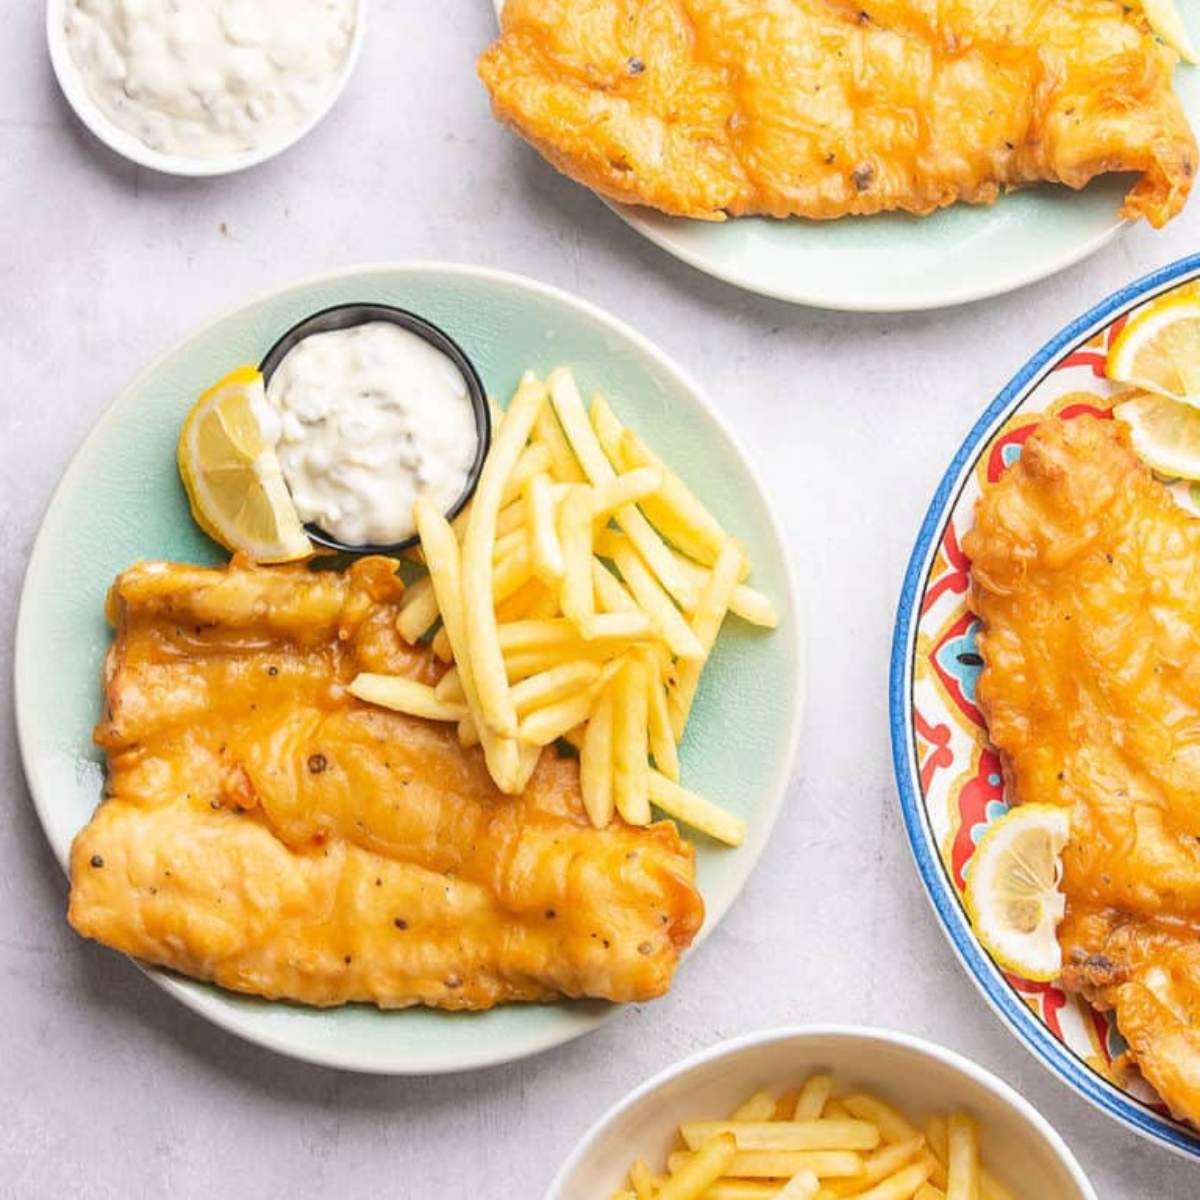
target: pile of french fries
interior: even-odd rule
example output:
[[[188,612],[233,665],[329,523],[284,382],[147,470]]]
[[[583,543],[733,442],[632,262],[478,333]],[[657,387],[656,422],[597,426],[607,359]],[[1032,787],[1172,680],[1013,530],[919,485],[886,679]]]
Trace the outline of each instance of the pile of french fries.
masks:
[[[679,751],[702,671],[727,614],[770,629],[779,621],[771,602],[745,582],[751,568],[742,549],[694,494],[598,395],[586,407],[571,371],[559,367],[544,382],[527,371],[506,411],[496,413],[493,440],[471,503],[452,525],[426,500],[415,505],[421,556],[429,573],[407,588],[398,620],[399,633],[411,644],[431,635],[433,651],[452,666],[435,688],[393,676],[361,675],[350,690],[367,701],[432,720],[454,722],[463,745],[481,744],[489,772],[501,792],[518,795],[529,782],[543,749],[562,738],[579,750],[582,798],[592,824],[604,828],[616,813],[633,826],[651,822],[651,806],[724,842],[737,846],[745,833],[742,821],[680,785]]]
[[[976,1120],[967,1113],[933,1116],[921,1129],[891,1105],[865,1091],[839,1096],[829,1074],[814,1074],[798,1088],[778,1096],[762,1090],[751,1096],[724,1121],[695,1121],[680,1125],[680,1148],[669,1155],[666,1174],[654,1175],[644,1160],[636,1160],[628,1171],[627,1187],[613,1194],[612,1200],[838,1200],[1016,1200],[1012,1192],[997,1181],[981,1164]]]

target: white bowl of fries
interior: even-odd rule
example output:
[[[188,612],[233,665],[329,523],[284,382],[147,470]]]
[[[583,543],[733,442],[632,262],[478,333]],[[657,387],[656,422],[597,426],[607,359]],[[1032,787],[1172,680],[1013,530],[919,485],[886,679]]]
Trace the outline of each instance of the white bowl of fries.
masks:
[[[826,1200],[851,1196],[867,1200],[1096,1200],[1096,1194],[1068,1147],[1037,1110],[1000,1079],[954,1052],[901,1033],[863,1027],[817,1026],[768,1030],[718,1044],[660,1073],[610,1110],[591,1129],[550,1186],[546,1200]]]

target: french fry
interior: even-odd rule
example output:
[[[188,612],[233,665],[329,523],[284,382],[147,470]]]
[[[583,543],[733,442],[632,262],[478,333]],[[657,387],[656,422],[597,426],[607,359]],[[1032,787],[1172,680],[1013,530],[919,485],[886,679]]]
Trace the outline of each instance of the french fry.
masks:
[[[453,531],[437,507],[419,498],[415,505],[415,518],[443,621],[443,630],[451,647],[468,706],[473,716],[480,711],[472,661],[467,641],[461,551]],[[476,716],[474,723],[482,744],[489,771],[498,788],[503,792],[513,792],[520,763],[519,749],[515,740],[497,738]]]
[[[947,1183],[946,1168],[948,1160],[948,1142],[947,1121],[944,1116],[936,1116],[929,1119],[926,1125],[925,1133],[928,1144],[939,1169],[931,1173],[930,1180],[940,1188],[945,1188]],[[980,1200],[1015,1200],[1012,1192],[1002,1184],[981,1164],[979,1175]]]
[[[496,535],[498,539],[509,535],[522,528],[526,522],[523,498],[518,497],[503,507],[498,515],[496,525]],[[465,533],[466,523],[464,522],[461,532]]]
[[[605,828],[611,822],[614,810],[613,793],[614,756],[613,739],[613,699],[611,689],[604,689],[597,701],[583,735],[580,750],[580,781],[583,803],[592,825],[597,828]]]
[[[738,1150],[802,1151],[807,1150],[873,1150],[880,1144],[880,1131],[870,1122],[852,1119],[839,1121],[821,1120],[798,1122],[768,1121],[750,1122],[696,1121],[680,1125],[680,1133],[689,1148],[695,1149],[716,1134],[727,1133],[733,1134]]]
[[[518,714],[523,716],[530,712],[569,698],[581,690],[585,690],[595,683],[601,672],[601,667],[594,660],[580,659],[555,666],[546,671],[531,676],[512,686],[511,692]]]
[[[703,1200],[775,1200],[779,1193],[778,1183],[722,1178],[713,1184],[703,1195]]]
[[[664,475],[657,495],[648,499],[644,511],[653,525],[684,552],[708,565],[714,563],[728,535],[720,524],[674,472],[632,431],[623,426],[603,397],[597,396],[592,399],[591,419],[599,440],[613,466],[620,472],[656,466]]]
[[[535,576],[548,586],[556,587],[562,578],[565,568],[562,548],[557,529],[555,500],[548,474],[537,474],[528,481],[524,493],[526,516],[525,527],[527,531],[532,571]]]
[[[809,1077],[801,1087],[795,1110],[795,1120],[814,1120],[821,1117],[826,1103],[832,1093],[832,1077],[822,1072]]]
[[[855,1194],[858,1200],[910,1200],[925,1182],[928,1175],[928,1166],[920,1161],[909,1165],[867,1190]]]
[[[738,1151],[725,1173],[738,1178],[753,1179],[775,1178],[780,1179],[790,1178],[803,1170],[810,1170],[821,1179],[854,1177],[862,1173],[862,1154],[850,1151],[806,1151],[790,1152],[768,1151]],[[692,1151],[676,1151],[668,1157],[668,1169],[672,1170],[694,1156]]]
[[[546,386],[534,380],[523,380],[506,413],[498,436],[494,438],[476,488],[462,548],[462,592],[465,608],[466,636],[480,707],[476,723],[481,719],[496,735],[510,739],[516,733],[517,715],[510,697],[494,612],[494,593],[491,561],[495,536],[495,524],[505,488],[546,398]]]
[[[544,444],[535,443],[526,446],[521,450],[501,492],[500,507],[505,508],[515,503],[521,496],[527,481],[535,475],[548,472],[552,462],[551,453]]]
[[[434,688],[434,694],[439,701],[450,704],[466,704],[466,697],[457,668],[452,666],[442,677]]]
[[[779,625],[779,614],[770,600],[759,591],[740,582],[733,591],[729,606],[730,612],[751,624],[762,628],[773,629]],[[675,552],[676,560],[680,567],[691,579],[698,591],[703,589],[711,573],[709,569]],[[742,578],[746,574],[748,567],[743,557]]]
[[[859,1119],[870,1122],[878,1128],[885,1142],[894,1143],[907,1143],[919,1136],[917,1129],[901,1114],[894,1108],[876,1097],[866,1093],[856,1093],[845,1098],[844,1103],[847,1110]]]
[[[426,575],[414,582],[405,589],[396,623],[397,631],[408,644],[415,644],[438,620],[438,609],[431,579]]]
[[[549,379],[551,401],[566,436],[589,481],[595,486],[610,483],[616,473],[601,447],[586,413],[574,379],[569,371],[559,368],[552,372]],[[669,549],[635,505],[625,505],[614,514],[618,526],[625,531],[665,590],[686,610],[695,606],[696,591],[676,562]]]
[[[936,1115],[928,1118],[924,1130],[928,1146],[937,1159],[945,1166],[948,1160],[948,1130],[946,1116]]]
[[[792,1177],[778,1194],[778,1200],[814,1200],[821,1188],[820,1180],[811,1170],[802,1170]]]
[[[589,719],[595,704],[596,694],[592,689],[573,692],[573,694],[557,702],[535,710],[522,719],[518,727],[518,740],[526,744],[541,746],[548,745]]]
[[[662,471],[655,468],[643,468],[619,474],[607,482],[595,487],[594,510],[594,520],[607,520],[615,511],[628,505],[638,503],[655,492],[662,483]]]
[[[945,1194],[943,1190],[929,1182],[925,1182],[914,1194],[913,1200],[945,1200]]]
[[[641,612],[637,602],[626,588],[600,560],[594,557],[592,561],[592,575],[596,604],[601,611],[606,613],[623,612]]]
[[[657,1200],[698,1200],[713,1182],[725,1174],[734,1160],[736,1152],[733,1136],[719,1135],[712,1138],[683,1164],[678,1172],[672,1171],[670,1176],[659,1190]]]
[[[628,588],[659,634],[677,658],[696,661],[699,667],[706,655],[706,648],[630,543],[619,541],[613,547],[613,559]]]
[[[850,1119],[851,1115],[839,1098],[835,1097],[828,1100],[826,1104],[822,1115],[826,1118],[833,1119]]]
[[[977,1127],[973,1118],[965,1113],[954,1113],[947,1120],[947,1200],[975,1200],[979,1182],[979,1163]]]
[[[528,785],[540,760],[542,749],[542,745],[523,743],[519,743],[518,750],[518,765],[514,781],[514,791],[516,795],[522,793]]]
[[[447,633],[443,625],[436,633],[429,645],[437,658],[443,662],[450,663],[454,661],[454,655]]]
[[[595,612],[595,605],[591,566],[593,557],[592,544],[593,490],[585,485],[571,485],[558,508],[558,533],[564,565],[560,595],[560,603],[564,615],[580,630],[585,629]]]
[[[786,1089],[779,1097],[773,1114],[769,1119],[776,1121],[795,1121],[795,1110],[799,1095],[799,1089]]]
[[[643,826],[650,823],[650,771],[648,761],[648,706],[644,665],[638,658],[628,657],[614,679],[614,770],[613,793],[616,810],[629,825]]]
[[[831,1184],[831,1190],[838,1196],[854,1196],[868,1187],[888,1178],[913,1161],[918,1159],[924,1146],[924,1135],[918,1134],[906,1142],[888,1143],[866,1156],[863,1175],[853,1180]]]
[[[650,1170],[644,1159],[637,1158],[631,1166],[629,1172],[629,1181],[633,1187],[638,1200],[654,1200],[655,1187]]]
[[[467,715],[466,703],[445,703],[438,700],[433,687],[403,677],[360,672],[348,686],[347,691],[362,701],[432,721],[457,722]]]
[[[679,783],[680,769],[677,746],[673,737],[666,690],[663,682],[660,658],[650,646],[642,646],[638,652],[645,663],[647,683],[649,747],[656,769],[674,783]]]
[[[514,592],[496,604],[496,616],[498,624],[539,617],[547,613],[557,613],[557,601],[549,597],[543,584],[535,578],[529,578]]]
[[[556,482],[566,484],[587,481],[583,472],[551,406],[544,406],[538,415],[535,425],[534,436],[538,442],[545,445],[551,454],[551,472]]]
[[[928,1182],[943,1190],[947,1183],[947,1174],[945,1165],[926,1147],[921,1151],[920,1158],[930,1166]]]
[[[517,548],[528,544],[528,536],[524,524],[502,535],[498,534],[493,546],[493,562],[497,563],[513,553]]]
[[[754,1093],[731,1114],[729,1121],[764,1121],[770,1119],[776,1108],[776,1099],[769,1091],[759,1090]]]
[[[457,727],[457,734],[460,744],[465,748],[470,748],[479,744],[480,740],[478,730],[473,716],[469,713],[460,720]]]
[[[651,802],[666,814],[730,846],[739,846],[745,835],[745,822],[695,793],[678,785],[656,770],[649,773],[649,794]]]
[[[622,650],[632,643],[653,639],[654,631],[648,619],[640,612],[598,614],[589,619],[584,637],[569,620],[561,618],[516,621],[498,627],[498,636],[504,655],[522,651],[558,649],[576,651],[576,656],[588,656],[588,651],[599,652],[607,648]]]
[[[702,650],[702,658],[706,658],[715,643],[726,613],[742,558],[740,551],[732,541],[727,541],[718,558],[692,618],[691,629]],[[675,741],[682,741],[687,722],[698,686],[703,663],[692,660],[677,663],[676,686],[671,689],[668,698]]]

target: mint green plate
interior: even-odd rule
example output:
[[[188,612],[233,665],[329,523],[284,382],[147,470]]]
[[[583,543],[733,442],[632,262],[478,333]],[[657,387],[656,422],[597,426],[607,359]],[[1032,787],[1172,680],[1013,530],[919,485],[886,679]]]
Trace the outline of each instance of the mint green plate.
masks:
[[[1079,193],[1049,184],[1001,197],[992,207],[957,205],[924,218],[897,213],[820,222],[797,219],[742,218],[716,223],[671,217],[646,208],[609,204],[622,220],[660,247],[703,272],[759,294],[821,308],[873,312],[922,310],[966,303],[1008,292],[1049,276],[1095,253],[1125,227],[1118,213],[1133,176],[1105,176]],[[1182,66],[1176,71],[1174,84],[1195,129],[1200,130],[1200,68]],[[1200,5],[1180,0],[1179,8],[1200,45]],[[498,15],[505,0],[492,0]]]
[[[135,380],[102,417],[67,470],[49,506],[28,567],[18,621],[15,654],[16,713],[21,751],[36,810],[55,854],[65,866],[72,837],[87,823],[102,794],[102,761],[90,738],[101,708],[101,666],[110,636],[102,613],[106,591],[116,573],[134,561],[153,557],[214,564],[225,557],[193,524],[175,469],[174,452],[180,424],[198,393],[236,364],[257,362],[284,329],[316,310],[344,301],[380,301],[412,309],[446,329],[472,357],[492,395],[507,398],[526,366],[544,372],[561,363],[574,367],[585,394],[597,389],[669,459],[749,549],[757,585],[775,600],[784,621],[772,634],[729,620],[703,679],[683,750],[684,782],[748,819],[748,839],[735,851],[698,838],[698,875],[711,929],[735,900],[763,849],[784,795],[798,734],[802,692],[801,622],[783,536],[745,454],[687,376],[633,330],[575,297],[521,277],[461,265],[409,264],[346,271],[297,284],[222,317],[177,346]],[[363,1005],[323,1011],[244,997],[152,968],[149,976],[192,1009],[242,1037],[304,1060],[361,1071],[402,1074],[456,1071],[516,1059],[577,1037],[621,1010],[598,1002],[509,1007],[482,1014],[447,1014],[417,1009],[386,1013]],[[675,987],[686,988],[703,959],[682,966]]]

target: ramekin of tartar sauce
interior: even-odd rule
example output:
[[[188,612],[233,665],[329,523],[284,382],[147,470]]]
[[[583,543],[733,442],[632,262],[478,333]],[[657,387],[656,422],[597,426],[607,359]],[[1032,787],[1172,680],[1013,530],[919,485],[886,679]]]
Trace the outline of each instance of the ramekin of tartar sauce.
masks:
[[[48,0],[47,31],[53,68],[68,102],[91,132],[117,153],[144,166],[172,174],[195,176],[224,174],[261,163],[299,140],[329,112],[352,74],[363,39],[366,0]]]
[[[472,495],[491,440],[490,411],[483,385],[470,359],[448,334],[420,316],[388,305],[361,303],[336,306],[313,315],[288,330],[267,353],[260,367],[266,384],[266,436],[272,440],[295,507],[314,542],[340,551],[394,553],[415,544],[414,500],[427,497],[452,519]]]

